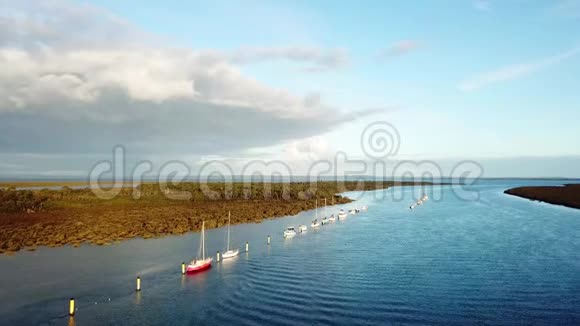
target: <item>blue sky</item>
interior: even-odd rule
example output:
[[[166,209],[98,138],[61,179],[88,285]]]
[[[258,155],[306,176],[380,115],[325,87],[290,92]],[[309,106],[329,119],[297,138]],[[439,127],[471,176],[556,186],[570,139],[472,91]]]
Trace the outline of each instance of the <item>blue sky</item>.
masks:
[[[96,51],[110,51],[138,39],[137,49],[127,48],[132,54],[163,50],[163,64],[146,62],[165,67],[167,60],[183,60],[167,53],[179,49],[201,53],[211,53],[213,60],[223,60],[231,71],[225,80],[210,82],[231,87],[225,95],[211,86],[211,103],[261,107],[256,111],[267,112],[267,117],[258,116],[248,124],[274,120],[271,131],[281,130],[277,135],[263,134],[245,140],[243,131],[226,139],[207,137],[217,150],[183,147],[181,158],[175,151],[165,155],[163,147],[143,148],[139,146],[165,137],[149,140],[150,133],[134,144],[111,127],[111,136],[89,150],[90,157],[101,157],[117,141],[147,160],[157,154],[177,159],[217,155],[226,158],[302,160],[302,156],[322,158],[339,149],[361,158],[360,133],[372,121],[387,121],[397,128],[401,142],[397,159],[424,159],[449,161],[468,159],[493,162],[493,176],[580,176],[580,146],[574,145],[580,134],[580,77],[580,0],[540,1],[367,1],[363,2],[331,1],[170,1],[154,2],[97,0],[82,2],[55,1],[55,7],[70,9],[70,15],[56,21],[66,27],[74,27],[79,10],[86,15],[78,32],[88,29],[85,41],[68,34],[70,28],[54,29],[63,38],[40,41],[62,54],[95,49],[90,40],[94,33],[99,40]],[[26,155],[44,155],[45,167],[31,166],[14,172],[39,171],[63,172],[56,157],[86,154],[83,150],[70,150],[67,146],[40,151],[32,146],[16,143],[2,151],[6,166],[19,166]],[[168,101],[185,95],[180,81],[158,95],[156,85],[142,85],[133,80],[125,81],[131,100],[150,101],[161,107]],[[102,85],[103,75],[111,83],[109,72],[94,76],[100,88],[76,89],[72,100],[99,107],[103,91],[120,85],[116,77],[113,84]],[[284,97],[281,105],[292,106],[313,97],[315,103],[290,112],[262,107],[276,101],[277,96]],[[34,1],[13,10],[19,15],[31,15],[40,5]],[[19,111],[5,109],[0,115],[10,113],[14,123],[29,123]],[[63,163],[67,170],[83,173],[91,161],[81,164]],[[513,160],[524,158],[535,168],[514,169]],[[300,117],[293,128],[280,129],[288,115]],[[15,42],[3,44],[5,48],[28,48],[21,36]],[[119,22],[118,33],[98,34]],[[151,87],[147,95],[132,91],[133,87]],[[73,72],[86,78],[103,64],[87,72]],[[229,116],[222,114],[207,121],[227,120]],[[63,118],[51,113],[48,119],[53,123]],[[191,75],[196,76],[202,69],[193,66]],[[250,93],[241,89],[254,82]],[[30,33],[30,39],[47,37]],[[240,141],[223,147],[232,138]],[[163,70],[164,77],[177,72]],[[206,85],[191,77],[194,85]],[[228,129],[229,123],[215,127]],[[48,16],[52,8],[43,8]],[[118,62],[106,62],[116,68]],[[214,76],[215,70],[202,76]]]
[[[543,60],[576,49],[580,49],[580,37],[574,31],[580,29],[580,19],[562,11],[567,1],[521,1],[476,2],[462,1],[388,2],[384,1],[350,2],[322,1],[246,1],[234,4],[230,1],[213,2],[165,1],[142,6],[138,1],[95,1],[100,6],[105,7],[150,31],[167,37],[187,47],[229,50],[241,47],[303,45],[344,48],[350,53],[349,66],[324,74],[304,74],[294,65],[279,63],[251,65],[243,68],[252,76],[271,85],[287,89],[297,93],[320,92],[328,102],[345,110],[355,110],[378,107],[397,108],[397,124],[409,131],[419,125],[424,134],[408,133],[409,153],[454,157],[471,156],[539,156],[580,155],[580,146],[570,146],[580,120],[580,98],[576,96],[580,86],[580,54],[523,76],[493,83],[473,91],[463,91],[458,87],[462,82],[480,74],[522,64],[539,64]],[[417,48],[398,56],[377,60],[377,54],[392,45],[404,41],[417,42]],[[447,131],[427,121],[433,115],[446,121]],[[580,16],[580,4],[574,8]]]

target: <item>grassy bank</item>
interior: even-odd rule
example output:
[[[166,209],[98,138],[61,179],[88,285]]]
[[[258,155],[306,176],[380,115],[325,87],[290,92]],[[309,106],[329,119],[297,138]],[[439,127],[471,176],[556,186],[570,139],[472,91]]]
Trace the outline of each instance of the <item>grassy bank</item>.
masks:
[[[512,195],[532,200],[540,201],[557,205],[580,209],[580,184],[569,184],[562,186],[543,186],[523,187],[513,188],[505,191],[506,194]]]
[[[122,188],[116,197],[108,200],[100,199],[89,189],[71,189],[66,186],[58,190],[22,190],[8,189],[0,190],[0,253],[12,253],[21,249],[33,250],[38,246],[57,246],[68,245],[78,246],[82,243],[106,245],[116,241],[138,237],[147,238],[198,231],[202,220],[206,220],[206,227],[211,228],[219,227],[227,223],[227,212],[231,211],[233,224],[259,222],[265,219],[296,214],[315,207],[315,200],[319,198],[319,206],[323,206],[323,198],[327,198],[327,205],[347,203],[351,200],[338,194],[345,191],[383,189],[393,186],[426,185],[431,183],[393,182],[345,182],[341,184],[334,182],[319,182],[314,190],[309,183],[278,183],[270,184],[254,183],[249,188],[240,183],[229,187],[222,183],[210,183],[211,197],[199,183],[183,183],[169,187],[156,184],[144,184],[138,187],[140,198],[135,199],[135,188]]]

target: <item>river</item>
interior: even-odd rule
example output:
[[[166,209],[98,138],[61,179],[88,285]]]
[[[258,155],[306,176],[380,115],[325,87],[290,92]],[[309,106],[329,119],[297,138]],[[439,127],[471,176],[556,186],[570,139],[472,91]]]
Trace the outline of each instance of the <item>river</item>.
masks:
[[[529,324],[580,325],[580,210],[535,202],[502,194],[504,190],[520,185],[556,185],[562,181],[522,180],[485,180],[469,187],[469,200],[460,198],[452,186],[426,188],[431,200],[413,210],[408,209],[414,195],[422,191],[416,188],[395,188],[364,193],[347,193],[351,197],[358,198],[357,205],[369,205],[369,210],[286,240],[281,235],[287,225],[311,224],[315,211],[253,224],[232,226],[232,243],[242,251],[239,257],[218,263],[206,272],[192,275],[180,275],[181,262],[189,260],[198,252],[199,233],[155,239],[135,239],[108,246],[41,248],[33,252],[20,252],[13,256],[0,256],[0,324],[101,325],[108,324],[141,325],[145,324],[204,325],[334,325],[435,324],[456,325],[477,324],[516,325]],[[217,250],[224,250],[226,233],[224,228],[206,231],[208,253],[215,256]],[[77,309],[74,319],[68,317],[69,297],[75,297]],[[135,292],[135,279],[139,275],[142,281],[142,291]],[[335,213],[341,206],[329,207],[327,214]],[[245,241],[249,241],[249,253],[243,252]],[[272,236],[271,245],[266,244],[267,234]],[[348,210],[354,203],[342,207]]]

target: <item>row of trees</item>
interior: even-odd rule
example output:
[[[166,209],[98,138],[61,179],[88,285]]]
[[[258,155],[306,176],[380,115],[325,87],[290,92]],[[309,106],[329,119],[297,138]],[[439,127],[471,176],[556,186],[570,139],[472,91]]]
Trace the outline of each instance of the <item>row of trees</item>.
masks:
[[[339,193],[347,191],[379,189],[397,184],[393,182],[374,182],[370,181],[362,182],[351,181],[347,182],[324,181],[313,184],[306,182],[282,183],[267,183],[255,182],[250,184],[242,183],[236,183],[228,184],[219,182],[204,184],[193,182],[185,182],[177,184],[167,184],[147,183],[140,185],[135,189],[128,187],[122,188],[112,200],[124,203],[135,200],[135,194],[139,193],[139,200],[144,202],[169,201],[176,199],[184,199],[197,202],[212,200],[308,200],[316,198],[331,198]],[[39,210],[45,207],[59,207],[97,205],[104,200],[99,198],[89,188],[75,189],[63,187],[59,189],[25,190],[19,190],[12,188],[0,190],[0,212],[14,212],[32,210]],[[411,184],[406,181],[398,184]],[[180,194],[185,196],[180,198]]]
[[[38,193],[30,190],[0,189],[0,212],[27,212],[41,210],[43,206],[48,199],[48,197]]]

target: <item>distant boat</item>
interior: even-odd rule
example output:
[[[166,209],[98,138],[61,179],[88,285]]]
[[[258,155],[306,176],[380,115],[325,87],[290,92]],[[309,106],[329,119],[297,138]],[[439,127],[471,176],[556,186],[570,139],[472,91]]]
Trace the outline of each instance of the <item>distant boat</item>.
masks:
[[[205,251],[205,230],[204,221],[202,221],[202,225],[200,242],[200,251],[201,259],[193,259],[187,267],[186,270],[188,273],[192,273],[201,271],[210,268],[213,258],[211,257],[206,258]]]
[[[317,205],[317,201],[316,199],[316,203],[315,214],[316,218],[312,221],[311,226],[312,228],[316,228],[320,227],[320,223],[318,221],[317,214],[318,210]]]
[[[338,218],[339,220],[344,219],[349,215],[342,209],[341,209],[338,214]]]
[[[411,209],[411,210],[415,208],[416,206],[417,205],[414,204],[410,205],[409,209]]]
[[[298,228],[301,233],[303,233],[307,231],[307,226],[302,224],[301,226],[300,224]]]
[[[349,213],[352,215],[356,214],[357,213],[356,209],[352,209],[348,211],[350,212]]]
[[[418,205],[422,205],[423,203],[422,199],[421,201],[420,199],[419,202],[418,200],[416,204]]]
[[[291,226],[292,227],[287,227],[285,231],[284,232],[284,236],[285,238],[294,237],[296,234],[295,228]]]
[[[232,213],[228,212],[228,223],[227,240],[227,244],[226,251],[222,254],[222,258],[225,259],[234,257],[238,255],[239,253],[239,249],[230,249],[230,239],[231,219],[231,214]]]
[[[325,197],[324,199],[324,216],[325,216],[322,221],[323,226],[324,225],[330,222],[331,220],[326,217],[327,213],[327,202]],[[334,222],[334,216],[332,216],[333,220]]]
[[[365,206],[362,206],[360,210],[363,211],[367,211],[368,210],[368,206],[364,205]]]
[[[329,222],[335,222],[336,220],[336,218],[333,213],[329,218]]]

